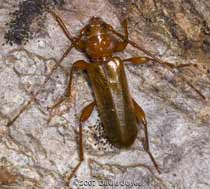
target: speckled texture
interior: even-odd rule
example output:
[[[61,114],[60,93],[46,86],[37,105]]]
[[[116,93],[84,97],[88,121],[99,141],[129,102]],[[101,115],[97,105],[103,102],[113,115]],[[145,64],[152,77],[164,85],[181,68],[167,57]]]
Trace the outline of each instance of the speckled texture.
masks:
[[[74,35],[86,24],[91,16],[99,16],[119,31],[121,31],[120,22],[126,17],[129,22],[129,37],[138,44],[165,61],[169,61],[175,64],[194,63],[198,67],[189,67],[171,70],[154,62],[146,65],[138,66],[126,65],[126,73],[132,95],[145,111],[147,117],[151,151],[155,157],[163,173],[158,174],[139,140],[128,150],[119,151],[108,144],[106,139],[99,137],[103,133],[98,115],[95,109],[91,117],[84,125],[84,138],[85,160],[72,180],[71,188],[89,188],[85,185],[91,184],[93,188],[135,188],[154,189],[158,188],[181,189],[206,189],[210,187],[210,133],[209,125],[210,121],[210,89],[209,72],[210,68],[209,53],[210,46],[209,37],[210,26],[209,7],[210,1],[182,0],[115,1],[96,0],[92,1],[66,0],[65,6],[57,12],[64,20],[70,32]],[[84,55],[74,50],[64,59],[62,66],[57,69],[45,87],[41,90],[34,103],[26,109],[10,128],[5,127],[8,121],[16,115],[23,106],[40,87],[53,66],[70,44],[52,17],[47,14],[43,23],[45,28],[25,45],[0,45],[0,177],[0,188],[35,189],[64,189],[64,175],[72,170],[78,161],[78,146],[77,142],[78,132],[78,119],[83,107],[92,101],[91,89],[84,73],[75,74],[72,94],[72,98],[64,103],[60,108],[50,113],[48,107],[52,106],[64,93],[68,79],[68,73],[73,62],[79,59],[85,59]],[[9,14],[20,1],[2,0],[0,4],[0,41],[4,43],[4,35],[8,28],[4,25],[10,20]],[[129,45],[125,52],[119,53],[118,56],[125,57],[145,55]],[[193,84],[207,99],[203,100],[189,84]],[[122,185],[117,187],[109,186],[114,184]],[[122,186],[125,182],[129,186]]]
[[[52,1],[54,0],[26,0],[19,3],[18,6],[15,11],[11,12],[10,14],[11,20],[6,24],[9,28],[4,37],[7,43],[11,45],[15,43],[16,44],[18,45],[25,44],[28,40],[33,38],[36,34],[41,33],[43,27],[44,27],[43,23],[45,22],[41,21],[44,19],[43,14],[46,13],[47,9],[51,9],[64,4],[63,0]]]

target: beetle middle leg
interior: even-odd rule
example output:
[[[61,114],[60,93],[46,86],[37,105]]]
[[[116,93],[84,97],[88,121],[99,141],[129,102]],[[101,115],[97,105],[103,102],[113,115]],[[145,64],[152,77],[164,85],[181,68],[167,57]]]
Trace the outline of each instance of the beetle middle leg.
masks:
[[[68,85],[66,89],[65,93],[54,105],[50,107],[52,109],[56,108],[58,106],[68,98],[71,97],[71,91],[72,79],[74,70],[78,70],[77,71],[79,70],[84,71],[82,70],[87,70],[90,65],[83,60],[79,60],[74,63],[73,64],[71,68],[69,79]]]
[[[156,61],[152,58],[146,57],[133,57],[125,59],[122,61],[127,61],[131,62],[131,63],[136,65],[141,64],[145,64],[149,62],[150,61]],[[165,65],[171,68],[181,68],[191,66],[197,66],[194,64],[183,64],[175,65],[170,63],[164,62],[160,63],[164,65]]]
[[[73,170],[69,176],[65,179],[67,185],[69,183],[72,178],[73,177],[80,166],[82,162],[84,159],[83,142],[82,127],[82,123],[84,123],[90,116],[96,104],[96,103],[94,100],[93,102],[86,106],[82,111],[79,122],[80,122],[79,127],[79,161],[78,163]]]
[[[122,61],[128,61],[135,65],[141,64],[145,64],[149,62],[150,61],[155,61],[155,59],[147,57],[133,57],[125,59]],[[182,64],[176,65],[166,62],[161,62],[161,64],[166,66],[172,69],[176,69],[190,66],[195,66],[195,67],[198,65],[194,64]],[[197,93],[203,100],[206,100],[206,98],[196,87],[183,76],[182,75],[182,79]]]
[[[145,138],[143,142],[143,145],[145,150],[149,155],[155,167],[159,174],[160,173],[162,172],[159,169],[159,167],[155,160],[155,159],[150,151],[149,144],[148,134],[147,127],[147,123],[145,114],[142,108],[137,104],[135,100],[133,100],[136,116],[139,122],[141,122],[143,125],[144,126]]]

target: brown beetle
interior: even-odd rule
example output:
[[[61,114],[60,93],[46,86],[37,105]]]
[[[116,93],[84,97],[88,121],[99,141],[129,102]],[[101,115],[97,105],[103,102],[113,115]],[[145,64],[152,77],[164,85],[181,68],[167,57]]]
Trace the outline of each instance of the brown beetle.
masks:
[[[57,106],[71,96],[71,87],[73,71],[76,70],[82,70],[86,71],[90,79],[93,90],[95,96],[95,100],[83,109],[80,118],[79,132],[80,136],[80,146],[79,161],[67,180],[70,181],[81,164],[84,158],[82,136],[82,123],[88,119],[96,105],[104,128],[106,137],[109,139],[110,143],[119,148],[127,148],[132,145],[136,138],[138,129],[137,127],[138,123],[143,123],[145,138],[143,142],[144,149],[149,155],[157,171],[160,173],[159,167],[150,151],[149,146],[147,127],[147,124],[144,111],[135,101],[130,94],[124,68],[123,62],[128,61],[135,65],[147,63],[148,61],[152,60],[171,68],[184,67],[192,64],[187,64],[175,66],[174,65],[160,60],[147,51],[128,39],[127,21],[123,21],[122,25],[124,29],[124,35],[117,32],[108,24],[98,17],[92,17],[89,22],[80,32],[79,37],[72,37],[68,31],[63,21],[55,12],[49,11],[53,16],[67,37],[71,42],[70,46],[63,55],[51,72],[41,87],[43,87],[49,79],[53,72],[67,55],[73,47],[83,52],[89,58],[89,62],[85,62],[84,60],[78,60],[72,65],[69,82],[65,96],[58,101],[53,108]],[[119,57],[113,56],[113,53],[119,52],[124,50],[128,44],[128,43],[146,54],[152,58],[144,57],[133,57],[123,60]],[[38,92],[33,95],[33,97],[8,124],[9,127],[19,116],[35,99]]]
[[[74,47],[87,55],[90,61],[89,63],[82,60],[78,60],[72,65],[68,87],[65,96],[57,102],[54,107],[63,102],[67,98],[71,97],[71,91],[72,75],[74,70],[83,70],[87,72],[94,92],[95,100],[83,109],[80,118],[79,132],[80,134],[80,150],[79,157],[80,159],[78,163],[67,180],[70,181],[79,167],[84,158],[82,140],[82,123],[88,119],[96,105],[105,131],[105,136],[109,139],[110,143],[119,148],[127,148],[131,146],[135,140],[137,135],[137,126],[139,122],[143,124],[145,133],[144,148],[149,155],[156,169],[160,173],[159,167],[149,149],[148,135],[147,130],[147,124],[144,111],[142,109],[131,96],[129,91],[123,63],[125,61],[129,61],[134,64],[142,64],[147,62],[152,59],[145,57],[133,57],[128,59],[122,60],[118,57],[114,57],[113,53],[119,52],[124,50],[128,43],[127,21],[123,21],[124,33],[123,40],[119,40],[114,36],[115,32],[111,25],[107,24],[100,17],[92,17],[89,22],[81,31],[79,37],[73,38],[69,33],[60,17],[53,12],[51,12],[66,35],[71,41]]]

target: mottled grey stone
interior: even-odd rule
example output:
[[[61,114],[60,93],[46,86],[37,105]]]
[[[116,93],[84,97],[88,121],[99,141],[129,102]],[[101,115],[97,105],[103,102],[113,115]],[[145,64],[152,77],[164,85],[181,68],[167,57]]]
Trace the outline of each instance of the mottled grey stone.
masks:
[[[210,129],[209,125],[210,121],[210,92],[209,31],[210,26],[209,7],[210,1],[174,1],[152,1],[127,1],[97,0],[93,1],[67,0],[63,9],[55,10],[64,20],[70,32],[74,35],[85,25],[91,16],[99,16],[118,30],[122,32],[120,23],[124,18],[128,18],[129,38],[163,60],[176,64],[192,63],[198,65],[173,70],[160,65],[156,62],[143,65],[133,66],[129,64],[125,64],[127,77],[132,95],[144,110],[147,116],[150,146],[152,152],[162,172],[158,174],[139,140],[143,132],[130,149],[120,151],[111,146],[106,139],[101,137],[102,129],[99,117],[95,109],[91,117],[84,125],[84,152],[85,160],[72,180],[71,188],[142,188],[155,189],[160,188],[175,189],[206,189],[210,187]],[[60,107],[50,113],[49,109],[64,93],[68,80],[68,76],[72,63],[77,60],[87,58],[81,53],[73,49],[52,76],[45,86],[40,92],[36,99],[17,119],[8,129],[6,125],[32,97],[32,94],[39,90],[53,66],[70,44],[50,14],[46,14],[43,21],[45,27],[41,33],[32,39],[25,45],[0,45],[0,188],[41,189],[65,189],[63,176],[72,170],[78,161],[78,121],[82,108],[93,100],[93,98],[86,74],[80,73],[74,74],[72,97],[69,101],[65,101]],[[7,28],[4,24],[10,20],[9,12],[13,11],[13,5],[17,5],[19,1],[4,0],[0,1],[0,41],[4,42],[4,34]],[[146,56],[129,45],[125,52],[119,53],[119,57]],[[190,85],[192,85],[206,97],[205,101]],[[85,186],[87,184],[93,185],[91,187]]]

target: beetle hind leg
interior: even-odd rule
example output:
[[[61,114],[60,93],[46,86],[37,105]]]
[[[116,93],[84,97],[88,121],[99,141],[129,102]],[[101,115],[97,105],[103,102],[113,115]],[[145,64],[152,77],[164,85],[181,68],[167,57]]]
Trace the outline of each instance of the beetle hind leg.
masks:
[[[96,104],[94,100],[93,102],[86,106],[82,111],[82,114],[81,112],[79,123],[80,121],[79,128],[79,161],[75,167],[74,168],[70,175],[65,178],[66,185],[68,185],[70,181],[75,174],[76,172],[79,168],[84,159],[83,145],[82,128],[82,123],[86,121],[90,116]]]
[[[149,144],[148,134],[147,127],[147,123],[145,114],[143,110],[135,101],[136,100],[133,100],[136,116],[139,122],[141,122],[144,126],[145,138],[143,142],[144,150],[147,152],[151,159],[158,173],[162,173],[161,172],[158,165],[155,160],[155,159],[150,151]]]

